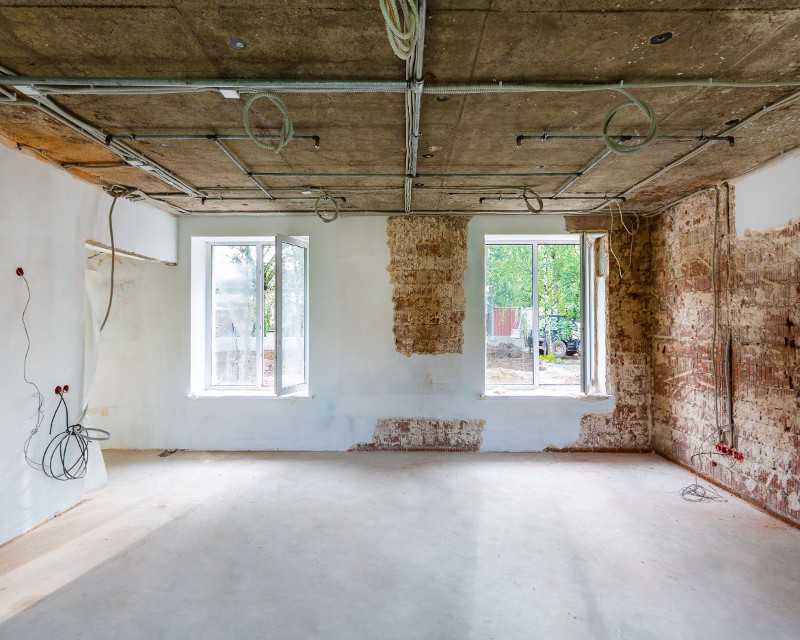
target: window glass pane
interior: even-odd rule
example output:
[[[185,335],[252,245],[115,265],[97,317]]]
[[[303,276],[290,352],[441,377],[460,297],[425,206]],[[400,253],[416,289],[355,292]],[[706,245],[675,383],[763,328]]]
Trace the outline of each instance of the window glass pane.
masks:
[[[305,349],[306,291],[306,249],[286,242],[281,242],[281,297],[279,303],[281,307],[281,382],[283,389],[307,382]]]
[[[533,347],[532,270],[532,245],[501,245],[485,246],[486,354],[486,365],[485,376],[487,389],[513,385],[525,385],[534,385],[533,370],[536,352]]]
[[[262,386],[267,389],[275,390],[275,337],[276,333],[275,320],[275,298],[276,276],[275,244],[262,244],[264,272],[264,317],[263,328],[264,332],[263,353],[263,377]]]
[[[257,247],[252,245],[233,246],[213,245],[211,249],[211,296],[213,332],[211,338],[211,386],[252,386],[257,384],[258,370],[258,316],[260,289],[257,277]]]
[[[539,362],[539,385],[581,385],[581,332],[580,271],[580,247],[576,244],[539,244],[538,249],[538,294],[539,316],[538,340]]]

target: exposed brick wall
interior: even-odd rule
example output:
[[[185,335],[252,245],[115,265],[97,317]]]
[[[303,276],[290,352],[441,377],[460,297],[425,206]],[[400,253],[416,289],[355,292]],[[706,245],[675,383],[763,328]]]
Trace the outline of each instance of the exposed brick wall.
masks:
[[[731,311],[729,319],[726,307],[725,211],[723,190],[719,208],[714,191],[701,193],[665,212],[652,226],[653,290],[650,309],[652,320],[654,442],[656,450],[687,465],[694,451],[709,451],[717,440],[714,423],[714,378],[712,360],[713,296],[712,256],[715,214],[719,216],[718,288],[722,291],[719,317],[718,372],[722,381],[722,363],[729,320],[733,337],[733,414],[739,441],[735,444],[744,454],[744,460],[735,464],[728,458],[701,456],[700,469],[708,476],[793,521],[800,522],[800,395],[800,221],[769,232],[735,237],[735,226],[731,239]],[[720,404],[720,423],[728,423],[724,399]],[[710,435],[707,446],[701,442]]]
[[[609,255],[606,283],[606,313],[607,391],[616,398],[615,410],[609,414],[585,414],[581,420],[581,429],[578,439],[563,449],[632,450],[652,450],[651,397],[652,393],[651,352],[648,336],[649,328],[650,270],[650,236],[649,223],[643,220],[633,238],[632,253],[630,236],[621,229],[617,218],[611,238],[615,253],[621,264],[624,275],[621,279],[616,261]],[[567,219],[567,230],[571,232],[609,231],[610,227],[610,216],[574,217]]]
[[[467,225],[470,219],[463,217],[396,216],[387,219],[387,241],[390,251],[390,262],[388,268],[393,289],[395,349],[404,355],[461,353],[463,345],[463,322],[465,314],[465,297],[463,287],[463,278],[467,263]]]
[[[478,451],[482,442],[482,433],[485,421],[481,419],[459,420],[443,420],[427,418],[383,418],[378,420],[371,442],[355,445],[351,450],[364,451],[371,450],[394,451]]]

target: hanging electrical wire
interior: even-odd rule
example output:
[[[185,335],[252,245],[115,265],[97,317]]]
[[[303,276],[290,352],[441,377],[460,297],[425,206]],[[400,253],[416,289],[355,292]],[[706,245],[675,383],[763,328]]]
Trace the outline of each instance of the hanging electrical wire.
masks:
[[[336,198],[331,196],[324,191],[315,201],[314,206],[314,212],[323,222],[328,223],[332,222],[338,218],[340,212],[339,205]],[[320,205],[326,201],[330,201],[333,205],[334,210],[332,213],[320,211]]]
[[[532,213],[536,214],[542,212],[544,208],[543,201],[541,197],[529,187],[523,187],[522,198],[527,209]],[[537,207],[535,209],[531,204],[528,197],[529,192],[535,199],[537,203]]]
[[[619,203],[617,200],[611,200],[602,206],[609,206],[610,216],[610,225],[608,239],[609,252],[614,259],[617,265],[620,280],[624,279],[625,275],[630,271],[632,264],[634,237],[640,227],[640,219],[638,214],[634,212],[635,222],[635,227],[628,227],[624,220],[624,216]],[[614,218],[614,211],[612,205],[616,205],[620,220],[621,225],[624,230],[630,237],[628,265],[624,272],[622,269],[621,263],[613,248]]]
[[[292,119],[283,101],[275,94],[265,92],[255,94],[246,101],[243,111],[243,122],[245,130],[250,139],[260,147],[271,150],[277,154],[290,142],[294,134]],[[250,124],[250,113],[253,103],[262,98],[267,98],[276,106],[283,116],[283,122],[279,136],[279,138],[275,144],[264,142],[254,133]]]
[[[723,368],[727,382],[726,386],[728,406],[727,416],[729,424],[722,425],[720,419],[720,383],[717,363],[718,357],[719,312],[720,308],[718,281],[718,267],[719,223],[721,203],[720,189],[718,185],[715,189],[715,203],[712,245],[711,270],[713,297],[712,335],[711,342],[714,414],[714,429],[697,444],[690,458],[690,463],[695,472],[695,482],[682,489],[680,495],[685,501],[702,502],[710,501],[727,502],[714,488],[700,485],[698,479],[698,464],[695,460],[707,455],[710,459],[714,456],[729,457],[735,449],[736,444],[733,439],[730,378],[730,330],[726,341]],[[730,213],[727,209],[727,269],[728,289],[730,286]],[[725,442],[727,428],[731,428],[730,447],[720,447],[720,442]],[[718,439],[716,449],[708,448],[708,441],[713,435]],[[741,457],[732,457],[733,463],[726,468],[730,471]],[[730,310],[728,306],[728,322],[730,325]]]
[[[41,470],[41,466],[37,461],[30,457],[29,453],[31,442],[38,432],[41,425],[44,420],[44,398],[38,386],[28,376],[28,359],[31,347],[31,342],[25,316],[31,300],[31,289],[22,267],[16,268],[16,275],[22,278],[25,283],[27,292],[27,298],[21,316],[21,320],[26,339],[26,348],[23,363],[23,378],[26,383],[34,389],[34,397],[37,402],[37,408],[35,413],[36,421],[34,428],[32,429],[23,446],[23,450],[26,461],[33,469]]]
[[[33,439],[38,433],[44,418],[44,398],[39,388],[28,376],[28,358],[31,346],[30,334],[27,325],[25,316],[31,300],[31,289],[22,267],[17,267],[16,274],[26,283],[27,299],[21,315],[21,319],[26,339],[26,349],[23,361],[23,380],[35,389],[34,396],[37,400],[36,423],[24,443],[23,448],[24,457],[28,465],[54,479],[63,481],[85,477],[88,461],[89,442],[93,440],[106,440],[110,438],[110,433],[104,429],[84,427],[81,423],[70,424],[68,407],[63,395],[69,391],[69,385],[57,386],[54,391],[60,398],[50,423],[49,435],[52,435],[54,425],[59,412],[63,407],[64,415],[64,431],[57,433],[50,441],[45,448],[40,461],[31,456],[30,452]],[[113,300],[116,248],[113,230],[113,214],[118,198],[131,194],[132,190],[115,185],[106,190],[113,197],[108,216],[109,231],[111,246],[111,266],[109,299],[105,315],[100,328],[101,333],[108,320]]]
[[[109,298],[106,312],[100,327],[100,332],[102,332],[107,322],[112,307],[115,277],[115,264],[116,252],[113,228],[113,214],[118,198],[128,192],[121,187],[116,186],[109,188],[109,193],[113,194],[113,198],[108,215],[108,221],[111,249],[110,285],[109,292]]]
[[[386,30],[390,45],[396,56],[404,61],[411,58],[414,52],[418,35],[419,23],[418,9],[414,0],[379,0],[380,7],[386,24]]]

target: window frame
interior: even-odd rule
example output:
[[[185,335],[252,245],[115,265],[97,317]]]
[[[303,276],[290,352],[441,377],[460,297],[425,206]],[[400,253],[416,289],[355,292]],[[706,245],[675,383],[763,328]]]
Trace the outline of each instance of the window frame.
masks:
[[[309,285],[309,245],[308,240],[296,237],[276,234],[274,238],[276,262],[275,274],[276,282],[275,323],[276,327],[275,346],[276,355],[275,362],[275,396],[287,395],[301,391],[308,386],[309,364],[308,334],[309,316],[309,303],[308,299]],[[283,288],[283,262],[282,247],[283,243],[304,249],[304,318],[303,323],[304,331],[304,366],[305,382],[283,387],[283,348],[282,331],[283,309],[280,293]],[[263,324],[263,310],[260,320]],[[263,306],[263,294],[261,298]]]
[[[533,370],[533,384],[518,384],[488,385],[486,378],[487,352],[487,334],[485,325],[483,332],[483,381],[484,393],[494,397],[493,389],[501,385],[506,391],[503,396],[524,395],[532,391],[539,392],[572,390],[584,395],[605,393],[604,384],[598,377],[598,362],[602,356],[598,330],[598,315],[604,308],[604,296],[598,295],[604,283],[600,281],[597,265],[598,244],[603,241],[605,235],[588,233],[572,234],[518,234],[485,234],[483,245],[483,291],[486,292],[486,247],[496,245],[520,245],[531,246],[532,308],[532,325],[538,333],[540,312],[539,307],[538,247],[542,245],[574,245],[578,247],[580,259],[580,314],[582,355],[581,360],[581,381],[576,390],[573,385],[541,385],[538,361]],[[484,297],[484,317],[486,303]]]
[[[310,255],[309,238],[305,236],[291,236],[276,233],[268,235],[252,236],[193,237],[191,255],[191,359],[190,396],[229,396],[234,395],[267,397],[308,396],[310,374],[309,365],[309,271]],[[214,246],[256,246],[256,272],[259,286],[257,317],[256,348],[257,385],[216,385],[212,384],[214,315],[212,271],[213,267],[212,254]],[[281,289],[278,278],[281,240],[303,247],[305,251],[304,258],[304,366],[305,382],[279,389],[279,369],[282,363],[279,348],[281,331],[279,313]],[[264,378],[264,287],[263,282],[264,246],[274,246],[276,267],[275,284],[275,379],[272,388],[263,386]]]

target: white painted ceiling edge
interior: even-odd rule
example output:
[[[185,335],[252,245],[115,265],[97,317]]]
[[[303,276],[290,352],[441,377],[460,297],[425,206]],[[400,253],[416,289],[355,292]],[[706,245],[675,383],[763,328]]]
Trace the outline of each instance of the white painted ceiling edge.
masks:
[[[735,187],[736,209],[736,224],[737,234],[741,236],[748,232],[761,232],[783,226],[795,219],[800,218],[800,147],[781,155],[755,170],[737,178],[732,181]]]

